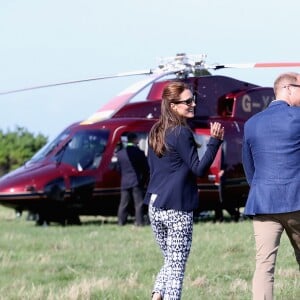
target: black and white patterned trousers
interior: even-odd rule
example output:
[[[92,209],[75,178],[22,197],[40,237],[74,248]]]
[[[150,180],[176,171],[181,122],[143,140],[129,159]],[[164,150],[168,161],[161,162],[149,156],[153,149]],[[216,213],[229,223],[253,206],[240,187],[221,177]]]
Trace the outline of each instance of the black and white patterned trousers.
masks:
[[[163,253],[164,259],[164,264],[157,276],[153,290],[153,292],[159,292],[162,296],[164,300],[179,300],[181,297],[182,286],[183,282],[186,263],[189,255],[192,241],[193,223],[193,212],[187,212],[181,211],[160,209],[152,206],[153,200],[149,205],[149,215],[151,226],[155,236],[155,238]]]

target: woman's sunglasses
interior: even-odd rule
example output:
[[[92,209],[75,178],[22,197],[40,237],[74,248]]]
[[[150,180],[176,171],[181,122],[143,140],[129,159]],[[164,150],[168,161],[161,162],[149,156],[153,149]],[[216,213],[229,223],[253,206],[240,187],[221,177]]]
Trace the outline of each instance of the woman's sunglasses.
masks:
[[[192,97],[186,100],[174,101],[171,102],[175,104],[182,104],[180,103],[185,104],[188,106],[191,106],[193,102],[194,104],[195,102],[195,97]]]

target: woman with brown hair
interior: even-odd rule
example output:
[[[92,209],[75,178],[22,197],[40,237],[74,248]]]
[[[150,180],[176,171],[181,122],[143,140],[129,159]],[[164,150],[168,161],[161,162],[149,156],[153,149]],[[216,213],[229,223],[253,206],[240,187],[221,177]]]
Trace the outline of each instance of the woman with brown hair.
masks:
[[[191,246],[193,226],[193,212],[198,206],[197,176],[203,176],[212,163],[222,142],[224,134],[224,129],[219,122],[211,123],[211,137],[208,143],[206,152],[200,162],[197,151],[197,145],[194,139],[192,131],[187,124],[187,119],[194,117],[194,109],[196,105],[192,92],[184,82],[172,81],[163,89],[161,108],[161,116],[149,133],[149,148],[148,159],[150,170],[150,180],[144,202],[149,206],[149,217],[156,240],[163,253],[164,259],[164,264],[156,278],[152,294],[152,300],[170,299],[176,300],[181,298],[181,294],[185,268]]]

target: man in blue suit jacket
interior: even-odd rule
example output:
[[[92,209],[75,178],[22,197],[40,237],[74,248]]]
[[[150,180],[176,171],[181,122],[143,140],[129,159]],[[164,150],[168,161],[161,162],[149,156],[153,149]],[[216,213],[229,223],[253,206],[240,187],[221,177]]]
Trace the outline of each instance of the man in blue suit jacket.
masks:
[[[252,291],[254,300],[261,299],[269,300],[273,299],[274,274],[276,258],[282,233],[285,229],[294,250],[297,261],[300,267],[300,106],[300,73],[286,73],[281,75],[275,80],[274,89],[276,100],[272,101],[267,109],[255,115],[246,122],[244,130],[243,153],[243,164],[250,190],[244,213],[252,217],[256,247],[256,268],[254,273]]]

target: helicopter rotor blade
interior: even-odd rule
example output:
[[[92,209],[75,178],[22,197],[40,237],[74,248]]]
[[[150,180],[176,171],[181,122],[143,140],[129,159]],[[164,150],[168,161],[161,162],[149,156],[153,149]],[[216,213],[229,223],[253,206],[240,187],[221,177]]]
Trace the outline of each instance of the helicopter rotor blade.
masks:
[[[0,92],[0,96],[15,93],[33,90],[46,88],[59,86],[68,85],[86,82],[95,81],[106,79],[110,79],[114,78],[125,77],[143,75],[149,75],[153,74],[153,70],[142,70],[138,71],[135,71],[119,73],[111,75],[107,75],[99,77],[85,79],[79,80],[70,81],[55,83],[46,84],[42,85],[24,88]]]
[[[109,101],[102,107],[88,118],[80,123],[82,124],[89,124],[97,122],[111,117],[117,112],[125,105],[131,101],[137,94],[153,83],[166,76],[175,74],[177,73],[173,70],[169,71],[161,72],[155,72],[148,77],[140,81],[135,83],[129,87],[124,90],[116,96]],[[179,72],[184,70],[177,69],[178,73]]]
[[[265,62],[260,63],[251,63],[237,64],[233,64],[213,65],[207,68],[210,68],[216,70],[222,69],[225,68],[272,68],[291,67],[300,67],[300,62]]]
[[[228,68],[269,68],[292,67],[300,67],[300,62],[274,62],[252,63],[230,64],[216,64],[208,65],[205,63],[206,55],[190,55],[188,56],[184,53],[180,53],[173,57],[168,57],[161,60],[160,64],[157,69],[152,69],[119,73],[86,79],[54,83],[47,84],[6,91],[0,91],[0,96],[14,93],[59,86],[68,85],[99,80],[142,75],[150,75],[158,73],[158,74],[166,72],[172,72],[178,76],[187,76],[192,73],[196,71],[208,70],[209,69],[218,70]]]

